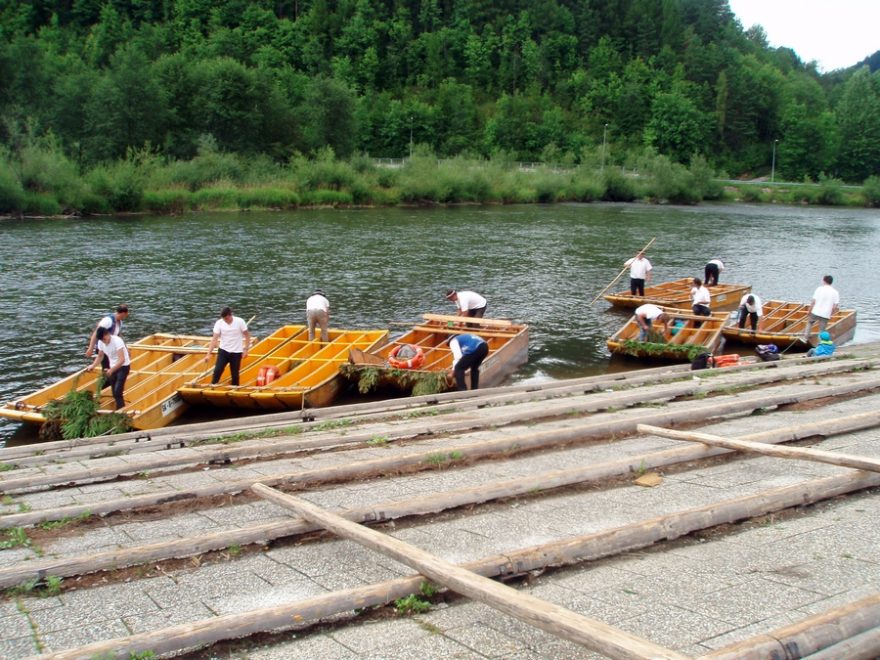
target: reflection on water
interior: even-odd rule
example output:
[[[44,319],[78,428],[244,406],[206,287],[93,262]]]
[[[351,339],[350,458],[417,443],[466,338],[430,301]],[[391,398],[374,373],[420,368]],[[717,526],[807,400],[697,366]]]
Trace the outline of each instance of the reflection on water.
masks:
[[[161,217],[2,221],[0,295],[0,402],[25,394],[85,366],[85,343],[97,319],[117,302],[127,302],[133,310],[124,335],[130,340],[154,332],[209,333],[220,308],[229,303],[244,319],[256,315],[251,330],[262,337],[283,323],[303,323],[305,298],[320,286],[332,301],[331,325],[385,328],[392,321],[412,321],[422,312],[453,312],[442,296],[447,288],[474,289],[489,298],[488,315],[513,318],[531,324],[530,361],[515,378],[542,380],[601,373],[610,367],[604,340],[626,320],[628,314],[591,301],[621,269],[623,261],[656,236],[650,252],[655,283],[700,274],[707,259],[719,256],[727,265],[721,281],[751,283],[760,296],[807,302],[825,272],[833,274],[844,307],[855,307],[860,317],[855,342],[880,340],[880,305],[873,258],[880,250],[880,216],[876,211],[739,205],[686,207],[627,205],[569,205],[438,209],[322,210],[275,213],[204,214],[173,218]],[[0,436],[9,436],[17,426],[0,420]]]

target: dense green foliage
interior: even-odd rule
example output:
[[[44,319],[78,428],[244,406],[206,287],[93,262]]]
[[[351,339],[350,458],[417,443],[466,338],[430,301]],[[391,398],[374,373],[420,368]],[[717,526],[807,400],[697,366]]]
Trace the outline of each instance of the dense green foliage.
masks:
[[[224,183],[254,177],[252,167],[270,177],[274,168],[296,168],[299,153],[312,159],[329,148],[337,156],[402,157],[421,144],[441,158],[461,156],[585,165],[622,165],[649,149],[685,166],[698,154],[710,168],[731,173],[769,173],[774,143],[776,176],[790,180],[817,180],[821,174],[855,182],[880,174],[880,75],[866,66],[823,76],[788,49],[770,49],[761,29],[743,30],[724,0],[419,0],[217,0],[65,0],[0,0],[0,183],[0,208],[58,212],[67,209],[120,210],[191,204],[188,192],[205,200],[236,196],[236,205],[289,205],[299,203],[358,203],[358,190],[342,196],[343,185],[310,186],[322,194],[306,201],[288,187],[261,189],[245,200]],[[142,160],[161,156],[169,184],[145,201]],[[485,191],[458,192],[453,184],[450,197],[481,199]],[[621,180],[608,180],[601,195],[614,188]]]

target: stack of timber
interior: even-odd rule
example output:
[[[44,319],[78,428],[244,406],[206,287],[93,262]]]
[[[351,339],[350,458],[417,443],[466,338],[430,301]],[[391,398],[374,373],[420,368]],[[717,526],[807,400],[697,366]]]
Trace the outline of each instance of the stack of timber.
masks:
[[[626,308],[634,308],[646,303],[672,308],[690,310],[692,305],[691,294],[692,278],[685,277],[680,279],[645,287],[644,296],[634,295],[628,290],[605,295],[605,299],[614,306]],[[734,309],[738,306],[743,295],[751,291],[751,285],[733,284],[717,284],[709,287],[711,295],[711,308],[716,311],[728,311]]]
[[[339,407],[333,425],[292,412],[252,418],[226,430],[221,423],[162,429],[153,434],[0,449],[0,527],[7,530],[0,551],[0,583],[5,614],[0,640],[4,658],[67,658],[171,656],[210,657],[471,657],[474,649],[524,657],[688,657],[870,657],[880,652],[875,631],[880,624],[880,564],[876,560],[880,463],[875,449],[880,431],[880,346],[860,346],[823,361],[797,358],[720,370],[710,378],[697,378],[683,365],[537,385],[491,389]],[[653,473],[658,486],[643,489],[634,480]],[[413,615],[393,614],[412,603],[427,611]]]
[[[689,314],[673,308],[663,308],[670,320],[671,336],[663,337],[664,341],[653,341],[650,336],[647,341],[639,341],[640,328],[634,316],[606,342],[611,354],[631,356],[643,359],[650,359],[676,361],[690,361],[700,353],[705,352],[717,353],[720,349],[723,341],[722,328],[729,315],[725,313],[714,313],[708,317]],[[653,332],[659,340],[662,330],[662,325],[655,323]]]
[[[386,345],[371,351],[351,351],[348,364],[343,369],[344,376],[359,384],[361,391],[389,389],[407,394],[419,393],[418,385],[427,383],[429,394],[452,390],[452,384],[445,375],[452,368],[453,356],[448,341],[458,334],[466,333],[478,335],[488,343],[489,352],[480,368],[480,385],[485,388],[499,385],[528,359],[528,326],[504,319],[474,318],[426,313],[422,315],[424,320]],[[409,368],[392,366],[388,360],[403,347],[412,347],[418,351],[419,364]]]
[[[188,407],[177,395],[177,387],[202,374],[204,367],[202,360],[211,337],[157,333],[143,338],[128,345],[131,359],[131,368],[124,395],[126,406],[119,411],[129,416],[134,429],[152,429],[166,426],[180,417]],[[44,408],[50,403],[61,399],[72,391],[92,391],[96,390],[100,369],[90,372],[83,369],[34,393],[0,406],[0,416],[18,421],[36,424],[45,424]],[[114,412],[115,404],[109,387],[104,387],[100,393],[100,413]]]
[[[807,350],[818,342],[818,326],[814,324],[809,339],[804,336],[811,305],[801,303],[770,300],[763,303],[762,308],[763,316],[760,317],[757,332],[752,331],[748,322],[745,328],[738,328],[738,315],[732,314],[725,324],[722,331],[725,338],[749,345],[774,344],[783,349]],[[855,332],[857,316],[855,309],[837,311],[829,320],[826,328],[835,344],[839,345],[851,340]]]
[[[346,361],[351,350],[369,351],[385,343],[388,335],[388,330],[351,330],[329,329],[327,342],[309,340],[305,326],[284,326],[263,341],[256,344],[243,362],[238,386],[231,385],[229,378],[212,385],[208,375],[179,389],[179,395],[188,403],[265,410],[296,410],[306,407],[323,407],[331,404],[340,393],[344,382],[339,373],[339,366]],[[272,378],[267,377],[267,369],[272,371]]]

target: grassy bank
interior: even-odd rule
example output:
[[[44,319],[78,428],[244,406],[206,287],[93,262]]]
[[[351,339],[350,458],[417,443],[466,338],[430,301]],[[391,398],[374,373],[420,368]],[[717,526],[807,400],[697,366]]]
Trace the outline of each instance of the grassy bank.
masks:
[[[338,161],[329,150],[312,160],[298,157],[283,165],[261,157],[249,158],[217,152],[208,145],[191,161],[165,161],[148,152],[133,153],[125,160],[82,172],[51,143],[45,141],[24,147],[16,153],[0,153],[0,213],[8,215],[80,215],[134,212],[173,214],[204,210],[284,209],[319,206],[380,206],[476,203],[540,203],[608,201],[695,204],[705,200],[845,206],[880,206],[880,179],[872,177],[861,187],[845,186],[836,179],[823,179],[814,184],[721,183],[703,159],[695,159],[688,168],[666,158],[650,152],[633,155],[620,162],[603,166],[598,158],[577,167],[557,168],[541,165],[525,168],[502,157],[489,160],[463,158],[441,160],[422,149],[397,167],[380,166],[367,156]]]

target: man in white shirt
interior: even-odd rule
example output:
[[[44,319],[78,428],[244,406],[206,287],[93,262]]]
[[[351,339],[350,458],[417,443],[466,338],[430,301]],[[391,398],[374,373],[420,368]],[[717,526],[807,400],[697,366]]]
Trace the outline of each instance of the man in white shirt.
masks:
[[[124,394],[125,385],[130,369],[130,355],[121,337],[112,334],[109,328],[98,326],[95,335],[98,352],[93,362],[86,370],[91,371],[106,359],[109,366],[103,369],[103,373],[111,390],[117,410],[125,407]]]
[[[824,331],[830,318],[839,310],[839,294],[837,290],[832,287],[833,278],[830,274],[823,277],[823,284],[816,289],[811,300],[811,310],[808,318],[804,335],[805,341],[809,341],[811,331],[814,323],[818,324],[818,332]]]
[[[718,284],[720,272],[724,271],[724,263],[719,259],[712,259],[705,265],[704,272],[704,280],[706,286],[713,286]]]
[[[692,310],[695,315],[702,316],[711,316],[710,303],[711,305],[711,296],[709,291],[703,284],[700,278],[693,278],[693,286],[691,290],[692,304]]]
[[[329,342],[329,337],[328,332],[330,303],[321,289],[316,289],[313,294],[306,300],[306,310],[308,329],[308,337],[309,341],[314,340],[316,326],[321,328],[321,342]]]
[[[220,318],[214,325],[212,339],[204,360],[207,363],[214,349],[219,345],[214,369],[211,384],[216,384],[220,379],[227,365],[230,367],[231,383],[234,387],[239,385],[240,366],[243,359],[247,357],[250,340],[250,336],[247,325],[243,319],[233,315],[232,309],[227,306],[221,310]]]
[[[747,317],[750,321],[752,332],[756,332],[760,317],[763,315],[761,299],[757,295],[749,293],[744,295],[741,299],[738,316],[738,327],[743,330]]]
[[[625,266],[630,266],[630,287],[631,295],[635,295],[644,296],[644,290],[646,283],[650,281],[652,269],[650,261],[644,256],[644,252],[640,251],[635,257],[626,261]]]
[[[487,307],[487,300],[482,296],[472,291],[456,291],[451,289],[446,292],[446,299],[456,304],[457,308],[457,315],[461,316],[476,317],[483,318]]]
[[[645,341],[648,337],[650,331],[655,320],[662,322],[664,327],[664,336],[670,333],[669,326],[670,320],[667,314],[659,307],[653,304],[647,303],[637,307],[633,315],[640,330],[638,341]]]
[[[124,304],[120,304],[116,308],[115,312],[102,317],[99,321],[90,337],[88,346],[85,354],[87,358],[92,358],[96,347],[97,335],[97,330],[102,327],[109,329],[112,335],[119,335],[122,329],[123,321],[127,319],[129,314],[128,306]],[[102,366],[106,369],[111,365],[105,361]]]

